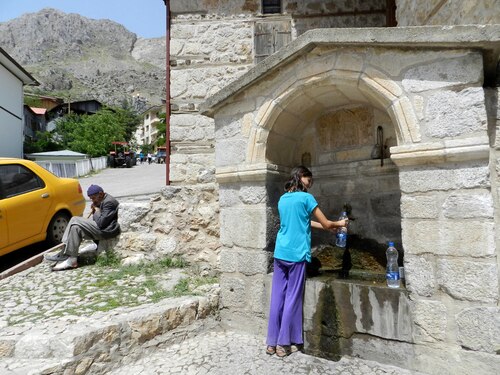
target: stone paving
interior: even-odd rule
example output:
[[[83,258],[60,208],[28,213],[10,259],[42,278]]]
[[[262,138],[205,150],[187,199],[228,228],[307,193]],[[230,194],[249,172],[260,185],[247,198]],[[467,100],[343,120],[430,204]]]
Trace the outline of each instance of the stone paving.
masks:
[[[120,306],[133,306],[154,301],[158,286],[166,290],[170,289],[183,277],[187,277],[178,269],[172,269],[167,272],[147,277],[142,273],[131,274],[126,272],[121,272],[109,267],[83,266],[76,269],[58,272],[51,272],[53,262],[45,262],[13,277],[0,281],[0,300],[3,306],[0,312],[0,328],[8,326],[27,322],[50,321],[64,316],[75,315],[89,315],[97,311],[107,311]]]
[[[388,374],[409,375],[418,373],[369,361],[344,357],[338,363],[296,352],[284,359],[265,354],[264,336],[260,335],[224,330],[220,322],[216,321],[219,289],[216,283],[198,286],[192,293],[201,294],[176,297],[168,294],[158,294],[158,288],[172,292],[187,277],[188,269],[166,268],[161,272],[155,269],[138,273],[118,271],[111,266],[89,265],[62,272],[52,272],[48,261],[0,282],[0,298],[2,305],[0,312],[0,375],[50,374],[90,374],[232,374],[276,374],[280,373],[303,374]]]
[[[286,374],[308,374],[379,375],[384,374],[399,375],[422,374],[392,366],[383,365],[376,362],[344,357],[337,362],[311,356],[298,352],[282,359],[278,357],[265,354],[265,339],[261,336],[238,332],[213,329],[211,331],[186,339],[179,343],[159,348],[149,355],[144,356],[137,360],[115,369],[108,374],[112,375],[133,374],[166,374],[203,375],[207,374],[228,375],[253,374],[257,375]]]

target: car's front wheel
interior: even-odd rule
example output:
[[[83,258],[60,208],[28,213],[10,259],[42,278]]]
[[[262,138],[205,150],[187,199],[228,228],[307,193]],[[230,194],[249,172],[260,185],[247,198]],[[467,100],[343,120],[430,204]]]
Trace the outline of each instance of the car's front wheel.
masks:
[[[62,239],[64,232],[68,224],[71,216],[63,212],[59,212],[55,214],[50,223],[47,230],[47,241],[49,245],[54,246],[60,243]]]

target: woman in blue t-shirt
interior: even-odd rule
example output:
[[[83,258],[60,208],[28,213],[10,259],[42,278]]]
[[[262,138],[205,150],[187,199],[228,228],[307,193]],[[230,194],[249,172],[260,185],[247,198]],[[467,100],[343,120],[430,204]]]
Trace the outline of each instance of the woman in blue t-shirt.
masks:
[[[306,262],[311,262],[311,227],[320,229],[333,230],[347,225],[347,220],[333,221],[328,220],[319,207],[314,197],[306,191],[312,186],[312,172],[302,165],[293,169],[290,178],[285,185],[285,193],[281,197],[278,203],[278,207],[280,219],[280,228],[277,236],[274,254],[274,267],[268,328],[266,353],[283,357],[298,349],[303,343],[302,318],[302,304],[305,279]],[[311,221],[312,214],[318,221]]]

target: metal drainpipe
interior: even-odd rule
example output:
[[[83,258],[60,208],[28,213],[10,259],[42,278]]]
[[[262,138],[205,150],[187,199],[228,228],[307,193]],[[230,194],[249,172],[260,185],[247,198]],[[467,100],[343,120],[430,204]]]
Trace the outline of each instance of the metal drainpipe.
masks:
[[[166,185],[170,185],[170,156],[171,152],[170,135],[170,118],[171,114],[170,93],[170,25],[171,21],[170,12],[170,0],[164,0],[166,8],[166,115],[165,119],[166,125],[166,155],[165,159],[166,171]]]

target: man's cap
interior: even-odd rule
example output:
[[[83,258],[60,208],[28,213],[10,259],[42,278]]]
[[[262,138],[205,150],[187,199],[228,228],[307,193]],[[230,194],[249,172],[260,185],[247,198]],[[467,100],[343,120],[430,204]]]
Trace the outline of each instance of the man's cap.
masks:
[[[92,184],[88,189],[87,191],[87,195],[89,196],[103,192],[103,188],[97,185]]]

